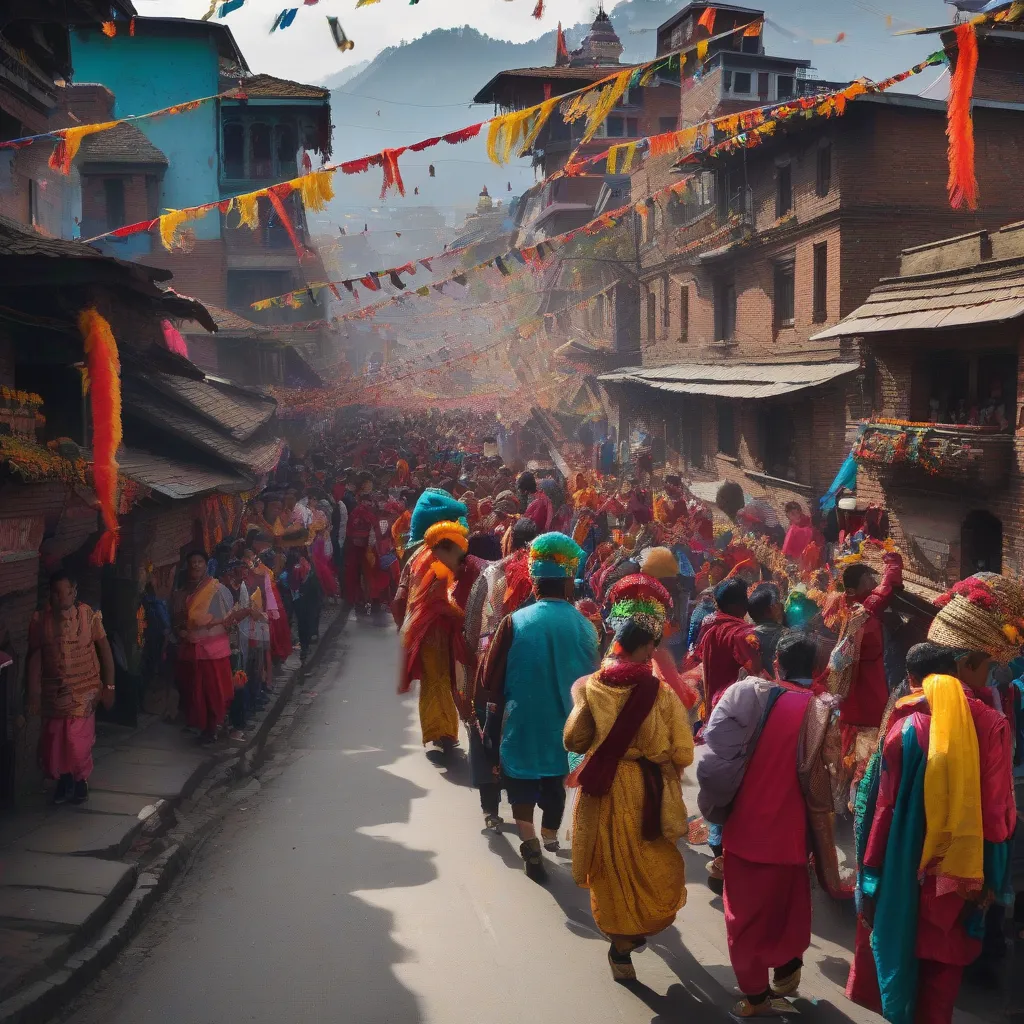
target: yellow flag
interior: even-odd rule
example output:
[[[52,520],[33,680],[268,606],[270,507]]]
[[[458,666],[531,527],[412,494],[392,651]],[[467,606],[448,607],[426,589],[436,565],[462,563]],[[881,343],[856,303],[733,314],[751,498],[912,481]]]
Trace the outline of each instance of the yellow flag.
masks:
[[[707,40],[698,41],[696,48],[696,55],[698,63],[703,63],[707,56],[709,45]]]

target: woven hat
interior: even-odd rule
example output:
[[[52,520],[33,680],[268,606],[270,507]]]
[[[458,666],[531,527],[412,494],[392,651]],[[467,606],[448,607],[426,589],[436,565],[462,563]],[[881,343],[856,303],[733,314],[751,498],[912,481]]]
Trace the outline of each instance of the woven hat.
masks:
[[[629,622],[635,623],[659,640],[663,632],[668,610],[672,603],[670,595],[655,578],[642,573],[624,577],[610,589],[608,596],[611,608],[607,624],[617,633]]]
[[[434,524],[447,521],[457,521],[468,516],[468,510],[465,504],[457,500],[447,491],[437,488],[428,488],[418,499],[411,518],[409,536],[409,549],[424,542],[425,532]]]
[[[1018,611],[1024,606],[1024,597],[1018,584],[1008,578],[991,574],[983,574],[962,580],[935,601],[939,610],[929,629],[928,640],[943,646],[964,650],[983,651],[1002,664],[1018,656],[1024,643],[1024,623]]]
[[[679,574],[679,565],[675,554],[667,547],[654,547],[646,550],[641,556],[640,565],[641,572],[655,579],[675,579]]]
[[[579,565],[585,556],[585,552],[570,538],[563,533],[550,532],[541,535],[533,541],[529,552],[530,573],[531,579],[574,579]]]

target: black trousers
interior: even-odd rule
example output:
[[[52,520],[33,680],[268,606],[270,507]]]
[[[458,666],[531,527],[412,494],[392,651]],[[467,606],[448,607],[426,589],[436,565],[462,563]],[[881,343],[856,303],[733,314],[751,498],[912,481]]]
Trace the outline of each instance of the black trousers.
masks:
[[[551,831],[557,831],[561,825],[564,814],[566,795],[564,777],[547,777],[535,780],[506,779],[505,784],[515,820],[532,821],[535,807],[540,806],[542,813],[542,828]]]

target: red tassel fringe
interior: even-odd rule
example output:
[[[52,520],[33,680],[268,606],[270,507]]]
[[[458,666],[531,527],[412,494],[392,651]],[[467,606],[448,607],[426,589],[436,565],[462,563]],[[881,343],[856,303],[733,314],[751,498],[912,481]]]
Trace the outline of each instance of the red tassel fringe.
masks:
[[[949,165],[948,193],[951,206],[956,210],[964,206],[971,210],[978,209],[978,186],[975,164],[975,144],[971,105],[978,62],[978,45],[974,26],[968,23],[956,26],[957,52],[956,67],[951,79],[947,110],[948,161]]]

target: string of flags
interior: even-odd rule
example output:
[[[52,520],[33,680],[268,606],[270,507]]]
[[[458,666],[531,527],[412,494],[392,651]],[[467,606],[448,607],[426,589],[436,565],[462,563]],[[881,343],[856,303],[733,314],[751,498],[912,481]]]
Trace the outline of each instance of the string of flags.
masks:
[[[378,166],[383,171],[382,198],[393,188],[403,197],[406,193],[398,161],[406,151],[419,152],[444,142],[455,145],[477,137],[488,124],[487,153],[500,164],[529,148],[558,104],[566,120],[587,118],[583,138],[590,138],[630,84],[642,85],[675,58],[683,67],[691,50],[701,63],[713,38],[721,39],[738,32],[759,31],[760,20],[695,44],[682,50],[613,74],[563,96],[407,146],[387,149],[358,159],[328,166],[315,173],[318,186],[334,192],[329,182],[334,173],[357,174]],[[713,141],[716,122],[653,136],[615,151],[614,166],[630,158],[629,147],[644,144],[650,156],[679,152],[683,158],[693,157],[712,141],[706,152],[713,154],[756,145],[785,117],[843,114],[848,101],[869,92],[880,92],[927,67],[948,59],[940,52],[914,68],[880,84],[862,80],[840,91],[789,102],[771,109],[717,119],[718,129],[736,133],[722,143]],[[258,198],[265,198],[275,206],[293,192],[301,190],[305,199],[308,175],[223,201],[166,212],[163,216],[114,229],[87,240],[126,236],[159,228],[164,247],[175,247],[180,227],[217,209],[225,214],[233,208],[241,213],[241,222],[256,228]],[[70,167],[73,151],[85,135],[111,128],[119,121],[62,130],[63,153],[52,158],[61,169]],[[978,26],[989,22],[1018,20],[1024,13],[1024,4],[1016,2],[1004,10],[978,16],[968,24],[974,34]],[[964,139],[970,127],[968,103],[967,118],[958,118],[959,138]],[[558,175],[576,173],[585,162],[574,158]],[[209,100],[202,99],[154,113],[179,112]],[[962,178],[972,160],[961,159],[958,178]],[[956,155],[970,154],[971,150],[959,145]],[[969,186],[964,193],[969,203],[971,192]],[[304,259],[300,245],[295,250]]]
[[[753,148],[775,132],[779,124],[799,116],[806,118],[843,116],[849,102],[867,93],[883,93],[911,77],[947,59],[941,50],[910,69],[877,83],[860,81],[834,93],[775,104],[740,114],[722,116],[693,127],[610,148],[602,154],[578,163],[564,173],[574,174],[592,160],[607,159],[609,173],[624,172],[630,167],[638,147],[645,142],[651,155],[681,154],[680,165],[700,158]],[[543,257],[546,247],[554,249],[580,232],[588,234],[614,226],[631,207],[626,206],[601,216],[581,227],[546,241],[535,247],[510,251],[431,286],[439,292],[447,282],[484,267],[494,267],[508,277],[510,265],[533,261],[537,249]],[[282,304],[296,309],[307,301],[316,301],[310,288],[255,302],[251,308],[264,309]],[[395,284],[394,275],[408,272],[407,265],[372,274],[358,276],[342,283],[352,294],[354,284],[362,282],[371,292],[379,289],[379,278],[386,276]],[[342,316],[338,319],[362,318],[405,297],[392,295],[386,300]],[[684,189],[687,181],[683,180],[660,190],[656,195]],[[646,202],[635,204],[638,215],[647,216],[648,208]],[[427,295],[430,290],[425,286],[416,290],[416,294]],[[729,137],[716,142],[716,132]],[[312,288],[332,287],[327,283]],[[437,254],[430,259],[437,259],[446,254]],[[395,285],[405,291],[405,284]],[[378,284],[376,289],[368,281]]]

